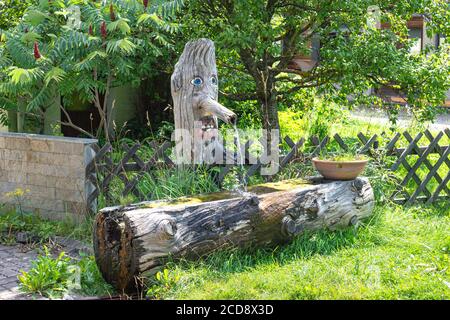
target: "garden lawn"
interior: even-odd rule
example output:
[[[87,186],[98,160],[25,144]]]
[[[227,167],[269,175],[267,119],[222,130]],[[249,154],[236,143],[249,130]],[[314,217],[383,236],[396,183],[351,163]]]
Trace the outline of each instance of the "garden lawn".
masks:
[[[371,136],[376,133],[379,136],[385,133],[388,139],[394,136],[396,132],[402,133],[407,130],[413,137],[418,133],[429,129],[433,135],[437,134],[439,130],[431,129],[431,122],[419,123],[415,121],[411,121],[411,125],[407,128],[393,125],[388,121],[384,123],[377,121],[371,121],[370,118],[366,119],[359,119],[352,116],[352,113],[344,108],[336,106],[337,112],[328,118],[324,119],[313,111],[309,114],[304,115],[300,112],[294,110],[288,109],[279,112],[281,137],[285,137],[287,135],[291,138],[296,141],[302,137],[308,137],[311,133],[312,126],[316,117],[318,123],[328,122],[328,128],[327,132],[330,137],[337,133],[342,137],[352,138],[356,138],[360,132],[367,136]],[[408,144],[403,138],[398,141],[397,146],[403,146]],[[440,142],[444,145],[447,144],[450,140],[444,135]],[[420,140],[421,144],[426,144],[430,142],[425,137]],[[314,129],[312,134],[317,134]]]
[[[159,298],[166,299],[450,299],[450,204],[446,202],[438,206],[420,206],[407,209],[394,205],[377,206],[374,216],[356,230],[352,229],[340,232],[323,232],[300,236],[293,243],[270,250],[220,252],[200,262],[190,262],[172,263],[168,267],[173,278],[178,279],[159,294]]]

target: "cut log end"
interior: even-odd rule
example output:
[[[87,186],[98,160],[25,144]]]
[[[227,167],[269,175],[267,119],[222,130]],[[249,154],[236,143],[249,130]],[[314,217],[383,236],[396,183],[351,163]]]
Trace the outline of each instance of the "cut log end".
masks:
[[[137,274],[132,237],[133,237],[133,231],[126,218],[126,215],[117,211],[111,211],[104,214],[98,214],[95,220],[94,231],[94,247],[96,262],[105,280],[121,291],[130,292],[135,290],[137,282],[135,278]]]
[[[155,206],[153,201],[122,207],[106,208],[101,210],[96,217],[94,235],[94,247],[97,264],[106,281],[121,291],[134,292],[141,282],[139,277],[144,274],[157,272],[169,256],[173,258],[197,258],[215,250],[233,247],[251,247],[273,245],[289,241],[294,237],[308,230],[328,229],[334,230],[357,225],[372,213],[374,205],[374,194],[367,178],[359,178],[352,181],[324,181],[314,180],[308,185],[303,184],[289,190],[279,191],[262,194],[235,195],[221,200],[199,203],[181,202],[175,205]]]

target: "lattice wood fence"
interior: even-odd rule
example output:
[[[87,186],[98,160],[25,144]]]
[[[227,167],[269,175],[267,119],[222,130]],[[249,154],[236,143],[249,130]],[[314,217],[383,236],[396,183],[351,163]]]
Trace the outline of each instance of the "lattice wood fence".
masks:
[[[295,161],[308,162],[324,150],[339,149],[347,150],[351,148],[361,154],[365,154],[384,165],[394,173],[398,180],[398,189],[391,195],[391,199],[398,203],[410,204],[416,201],[423,201],[429,203],[450,198],[450,130],[446,129],[433,136],[429,130],[422,132],[413,137],[406,131],[402,133],[397,133],[390,139],[385,134],[368,136],[360,132],[357,137],[345,138],[337,134],[332,137],[327,137],[321,140],[316,137],[309,138],[307,143],[305,138],[300,138],[296,143],[288,136],[284,138],[287,148],[282,153],[279,159],[279,170],[283,170],[290,162]],[[95,146],[96,156],[88,166],[87,175],[94,188],[88,199],[90,203],[103,193],[108,204],[113,204],[118,200],[112,195],[111,186],[113,181],[119,179],[123,183],[119,194],[126,196],[131,194],[140,200],[147,200],[152,198],[152,194],[143,192],[137,187],[140,180],[144,175],[151,178],[155,169],[172,170],[175,166],[170,156],[173,147],[171,143],[167,141],[160,144],[153,142],[145,150],[152,149],[152,154],[146,158],[142,155],[141,144],[137,143],[131,146],[123,143],[120,155],[109,144],[102,147]],[[251,176],[259,174],[260,169],[264,166],[259,159],[254,164],[250,164],[250,148],[254,142],[247,140],[244,145],[245,163],[245,173],[247,181]],[[216,185],[221,186],[225,178],[236,164],[220,165],[220,171],[215,177]],[[265,180],[271,180],[274,176],[266,176]]]

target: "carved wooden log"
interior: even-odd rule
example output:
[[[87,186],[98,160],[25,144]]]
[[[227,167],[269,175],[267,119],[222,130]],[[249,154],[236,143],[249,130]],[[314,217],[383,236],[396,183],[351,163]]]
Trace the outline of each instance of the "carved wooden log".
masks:
[[[105,279],[119,290],[130,291],[135,290],[136,278],[142,274],[156,272],[170,254],[174,258],[197,258],[212,251],[229,247],[267,246],[285,242],[307,230],[327,228],[332,230],[357,224],[360,220],[370,215],[374,205],[374,198],[372,189],[366,177],[350,181],[311,181],[307,183],[292,185],[288,183],[266,184],[259,187],[244,196],[207,202],[168,205],[160,202],[145,202],[135,205],[106,208],[100,211],[96,218],[94,234],[94,248],[97,263]],[[223,193],[210,196],[217,198],[228,198],[230,194]],[[277,186],[287,190],[281,191]]]
[[[218,155],[223,147],[219,145],[218,132],[218,118],[228,123],[235,123],[236,115],[218,102],[218,79],[214,43],[208,39],[200,39],[186,43],[184,50],[177,63],[171,78],[171,91],[172,95],[175,127],[174,135],[175,135],[177,162],[186,164],[211,163],[215,160],[211,155],[214,145],[217,149]],[[208,147],[209,153],[203,150]]]

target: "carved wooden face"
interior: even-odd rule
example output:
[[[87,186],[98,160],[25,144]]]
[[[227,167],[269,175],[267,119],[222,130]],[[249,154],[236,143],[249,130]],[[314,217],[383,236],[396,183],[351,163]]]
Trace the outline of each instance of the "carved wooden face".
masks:
[[[214,100],[212,101],[217,101],[218,97],[218,81],[216,73],[213,70],[209,71],[207,67],[202,70],[199,68],[190,82],[193,87],[193,98],[192,103],[194,115],[194,120],[202,120],[202,129],[206,131],[213,128],[217,128],[217,114],[214,114],[211,110],[207,110],[203,105],[203,101],[207,101],[208,98]]]
[[[212,129],[217,129],[217,117],[226,122],[234,122],[236,118],[235,114],[225,107],[218,103],[218,80],[214,44],[211,40],[205,39],[200,39],[186,44],[185,48],[175,68],[172,78],[172,94],[174,101],[175,124],[176,128],[186,128],[187,126],[193,128],[195,122],[201,122],[201,126],[204,131]],[[177,126],[177,120],[180,120],[180,126]]]
[[[218,139],[218,118],[228,123],[235,123],[236,115],[218,102],[218,82],[214,43],[207,39],[200,39],[187,43],[172,75],[171,82],[171,88],[174,105],[175,135],[177,158],[185,158],[185,154],[192,154],[193,163],[202,163],[206,158],[204,150],[205,146],[216,146]]]

